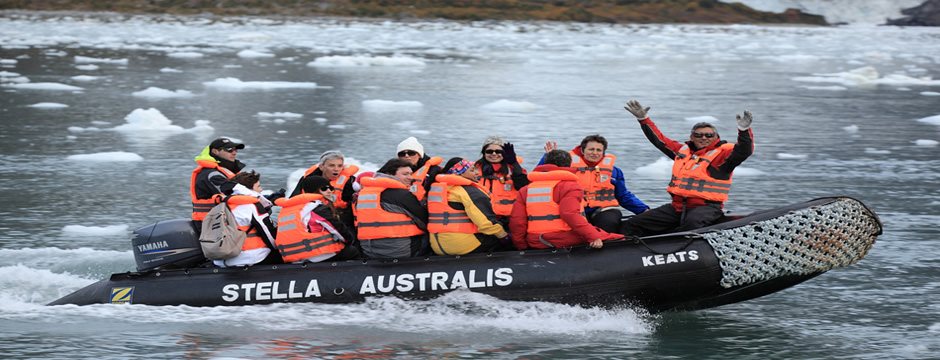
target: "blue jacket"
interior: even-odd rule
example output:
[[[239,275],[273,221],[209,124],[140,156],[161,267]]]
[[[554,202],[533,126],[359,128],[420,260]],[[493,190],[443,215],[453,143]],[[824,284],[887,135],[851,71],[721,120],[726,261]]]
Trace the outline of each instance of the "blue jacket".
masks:
[[[625,183],[625,177],[623,171],[614,165],[612,173],[611,180],[615,188],[615,196],[620,206],[636,214],[642,213],[650,208],[631,192],[628,189]],[[585,209],[585,215],[589,217],[599,208],[591,208],[589,207]],[[544,154],[539,161],[538,165],[544,164]]]

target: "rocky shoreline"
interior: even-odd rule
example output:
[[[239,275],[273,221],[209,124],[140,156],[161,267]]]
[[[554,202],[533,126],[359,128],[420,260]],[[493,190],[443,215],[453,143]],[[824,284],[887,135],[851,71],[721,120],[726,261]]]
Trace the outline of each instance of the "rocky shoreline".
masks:
[[[440,19],[477,21],[484,20],[536,20],[617,23],[683,23],[728,24],[735,23],[828,25],[822,16],[806,14],[794,9],[781,13],[762,12],[738,3],[731,4],[713,0],[608,0],[604,1],[564,0],[551,1],[537,0],[441,0],[413,1],[383,0],[339,0],[317,1],[275,0],[258,1],[244,0],[123,0],[104,1],[85,0],[0,0],[0,10],[114,12],[132,14],[169,14],[186,15],[207,14],[225,16],[249,15],[258,16],[341,16],[400,19]]]
[[[901,18],[888,20],[887,25],[908,26],[940,26],[940,0],[928,0],[918,6],[902,10],[902,14],[907,16]]]

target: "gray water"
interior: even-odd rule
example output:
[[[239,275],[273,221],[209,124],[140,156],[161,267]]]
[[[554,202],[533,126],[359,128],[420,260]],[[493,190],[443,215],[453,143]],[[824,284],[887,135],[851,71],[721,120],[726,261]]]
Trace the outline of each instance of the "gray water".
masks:
[[[938,358],[940,349],[940,251],[934,249],[940,221],[940,123],[924,119],[940,113],[940,30],[877,27],[623,26],[545,23],[380,22],[351,20],[213,19],[195,18],[3,14],[0,21],[0,125],[0,353],[9,358],[428,358]],[[748,108],[755,114],[756,153],[738,169],[728,208],[736,213],[764,209],[831,195],[848,195],[862,200],[880,215],[886,230],[867,257],[856,265],[832,271],[774,295],[704,311],[650,315],[636,309],[588,309],[557,304],[509,302],[461,291],[424,303],[385,298],[354,305],[285,304],[236,308],[208,308],[105,305],[48,307],[44,304],[116,272],[133,271],[129,231],[159,220],[189,216],[188,186],[193,157],[215,136],[232,136],[249,145],[238,158],[262,173],[265,189],[287,188],[289,175],[312,164],[323,150],[339,149],[367,169],[392,157],[399,140],[416,135],[430,155],[477,157],[483,138],[498,133],[514,143],[530,169],[548,138],[572,148],[586,134],[606,135],[632,191],[650,206],[665,203],[669,167],[621,105],[632,97],[651,107],[651,116],[668,136],[682,140],[696,117],[713,116],[726,139],[734,142],[734,115]],[[175,130],[165,125],[147,130],[115,131],[135,109],[156,109],[176,126],[191,129],[204,119],[213,130]],[[204,84],[226,76],[246,81],[316,82],[317,89],[221,90]],[[140,161],[80,161],[68,156],[110,152],[137,153]],[[15,86],[18,78],[83,87],[81,91],[30,90]],[[306,64],[331,54],[376,65],[326,68]],[[191,97],[158,99],[131,95],[148,87],[191,91]],[[98,62],[96,70],[81,70],[76,56],[124,61]],[[387,67],[378,57],[406,58],[424,65]],[[793,80],[815,74],[843,74],[825,83]],[[367,100],[415,101],[421,104],[369,107]],[[878,71],[873,77],[850,76],[846,73],[867,66]],[[42,101],[66,104],[65,108],[31,108]],[[247,48],[273,57],[238,57]],[[257,116],[261,113],[292,112],[303,117]],[[173,57],[178,52],[199,52],[203,57]],[[91,82],[73,79],[80,74],[99,77]]]

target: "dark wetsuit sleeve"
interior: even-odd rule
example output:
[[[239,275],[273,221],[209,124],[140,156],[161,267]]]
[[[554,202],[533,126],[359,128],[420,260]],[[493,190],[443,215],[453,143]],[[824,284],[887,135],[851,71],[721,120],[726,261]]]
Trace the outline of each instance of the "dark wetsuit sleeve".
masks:
[[[351,175],[346,182],[343,189],[340,197],[344,202],[348,203],[352,203],[354,193],[353,186],[354,181],[355,183],[356,177]]]
[[[640,121],[641,128],[648,139],[653,145],[671,159],[675,159],[677,153],[683,144],[667,137],[661,133],[661,132],[649,117]]]

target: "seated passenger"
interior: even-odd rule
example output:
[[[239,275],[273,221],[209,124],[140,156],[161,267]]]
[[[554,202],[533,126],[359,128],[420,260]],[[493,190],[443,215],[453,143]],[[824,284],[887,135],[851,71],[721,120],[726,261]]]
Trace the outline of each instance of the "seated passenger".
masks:
[[[493,210],[486,190],[476,183],[479,179],[476,167],[470,161],[457,157],[448,161],[441,174],[436,176],[437,182],[433,183],[428,194],[428,230],[430,234],[430,246],[437,255],[462,255],[474,252],[489,252],[500,250],[503,238],[508,243],[508,234],[498,220]]]
[[[608,141],[602,136],[596,134],[587,136],[582,140],[580,144],[569,152],[572,158],[572,167],[578,177],[578,181],[584,191],[585,203],[584,212],[590,223],[608,232],[619,232],[620,228],[623,209],[639,214],[649,210],[648,206],[639,199],[626,187],[625,176],[621,169],[615,166],[616,156],[607,153]],[[550,141],[545,144],[545,152],[558,148],[556,143]]]
[[[578,183],[578,178],[569,167],[572,160],[568,152],[560,150],[551,150],[545,154],[544,160],[545,164],[537,166],[528,176],[530,184],[520,190],[519,196],[513,207],[510,222],[513,243],[517,249],[521,250],[529,248],[540,249],[588,244],[592,247],[599,248],[603,246],[603,241],[621,239],[624,235],[608,233],[591,225],[584,216],[582,207],[583,191]]]
[[[291,194],[292,197],[304,192],[302,184],[307,177],[312,176],[321,176],[329,180],[330,184],[334,189],[335,199],[332,204],[340,218],[347,227],[352,227],[354,222],[352,211],[349,205],[352,201],[356,189],[354,187],[356,177],[354,176],[359,170],[358,166],[345,164],[344,156],[340,151],[334,150],[329,150],[320,155],[318,163],[307,169],[304,174],[298,182]]]
[[[413,182],[411,163],[404,160],[395,158],[385,163],[373,177],[364,177],[359,180],[362,188],[359,192],[355,206],[358,237],[364,255],[370,258],[401,258],[425,255],[429,253],[427,231],[427,210],[408,189]]]
[[[439,165],[443,162],[441,157],[431,157],[425,154],[423,146],[419,143],[415,137],[409,137],[398,144],[397,153],[398,158],[408,162],[412,169],[412,177],[416,180],[410,185],[410,190],[420,202],[424,202],[427,191],[441,169]]]
[[[275,229],[270,219],[271,202],[261,194],[260,175],[254,171],[237,173],[232,179],[235,184],[231,191],[231,195],[224,200],[236,219],[239,230],[247,232],[247,237],[239,255],[225,260],[212,260],[215,265],[221,267],[280,263],[280,258],[276,252],[272,252],[272,247],[268,244],[273,244]]]
[[[493,210],[504,225],[508,225],[508,218],[512,210],[512,206],[518,195],[518,190],[529,183],[525,169],[520,164],[521,159],[516,156],[513,145],[496,136],[486,138],[481,151],[482,157],[476,161],[475,165],[480,177],[479,183],[490,195]]]
[[[275,203],[282,207],[279,217],[277,234],[275,244],[284,262],[318,262],[326,260],[339,261],[360,258],[360,252],[354,243],[355,238],[347,227],[339,219],[332,204],[335,197],[335,190],[328,179],[320,176],[312,175],[305,177],[298,186],[302,186],[302,193],[286,199],[280,199]]]
[[[233,184],[226,184],[240,171],[244,168],[245,164],[236,159],[239,150],[245,148],[244,144],[238,143],[226,138],[222,137],[214,140],[199,153],[194,160],[198,166],[191,172],[190,193],[193,210],[191,216],[198,233],[201,229],[202,222],[209,211],[220,202],[226,189],[222,186],[227,185],[229,190]]]

